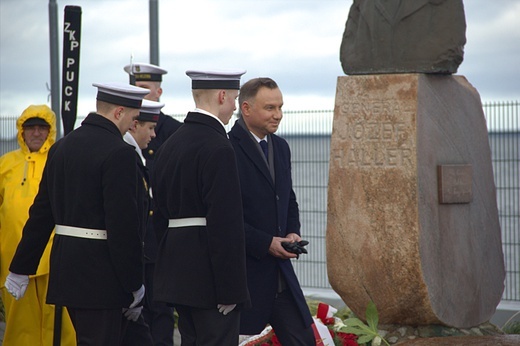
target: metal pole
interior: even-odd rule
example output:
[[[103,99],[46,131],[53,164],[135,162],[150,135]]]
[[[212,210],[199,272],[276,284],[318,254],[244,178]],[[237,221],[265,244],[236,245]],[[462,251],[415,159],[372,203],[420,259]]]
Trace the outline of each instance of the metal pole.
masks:
[[[150,0],[149,2],[150,38],[150,63],[155,65],[159,65],[159,56],[158,25],[158,0]]]
[[[49,0],[49,27],[50,57],[51,97],[51,108],[56,115],[57,138],[61,138],[61,126],[60,103],[60,93],[59,60],[58,23],[57,14],[58,12],[56,0]]]
[[[50,57],[51,91],[51,108],[54,112],[56,116],[56,139],[61,138],[61,126],[60,87],[60,77],[59,72],[60,68],[59,64],[58,21],[58,12],[56,0],[49,0],[49,27]],[[62,306],[55,306],[54,319],[53,342],[53,346],[59,346],[61,342],[62,312]]]

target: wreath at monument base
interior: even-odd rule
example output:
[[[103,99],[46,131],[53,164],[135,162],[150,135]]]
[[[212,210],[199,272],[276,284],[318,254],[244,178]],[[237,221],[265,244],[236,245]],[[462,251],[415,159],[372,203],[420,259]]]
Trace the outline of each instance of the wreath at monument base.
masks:
[[[314,322],[312,326],[316,340],[316,346],[360,346],[357,342],[358,336],[354,334],[346,333],[337,330],[344,325],[342,320],[334,315],[338,310],[324,303],[318,303],[316,314],[313,318]],[[271,326],[268,325],[260,334],[253,336],[249,336],[241,342],[239,346],[282,346]]]

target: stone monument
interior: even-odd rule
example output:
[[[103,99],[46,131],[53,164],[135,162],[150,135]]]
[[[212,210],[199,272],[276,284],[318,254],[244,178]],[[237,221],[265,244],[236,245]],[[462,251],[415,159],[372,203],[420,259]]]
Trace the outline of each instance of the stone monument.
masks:
[[[439,324],[460,328],[472,327],[488,321],[494,313],[503,293],[505,274],[496,197],[486,125],[479,94],[464,77],[452,75],[462,60],[462,51],[465,33],[448,31],[436,36],[440,46],[424,55],[420,44],[405,47],[408,53],[404,57],[397,42],[420,42],[420,36],[407,41],[402,36],[404,32],[383,33],[392,40],[372,40],[370,49],[358,49],[367,38],[359,31],[359,37],[345,36],[341,49],[341,60],[345,72],[353,75],[339,77],[336,92],[329,172],[327,241],[327,265],[330,284],[352,311],[362,318],[369,300],[373,300],[379,310],[379,322],[385,324],[422,325]],[[395,29],[407,22],[409,32],[418,35],[429,35],[429,27],[465,28],[462,0],[428,0],[354,1],[347,21],[346,32],[352,28],[350,21],[372,10],[371,37],[377,37],[387,24],[389,18],[399,18],[391,28]],[[444,6],[458,11],[445,18],[458,19],[459,23],[436,22],[443,19],[435,12],[446,13]],[[384,61],[384,56],[371,53],[385,50],[394,52],[389,62]],[[450,38],[457,38],[455,46]]]
[[[455,73],[463,58],[463,48],[466,41],[465,34],[465,18],[462,0],[354,0],[347,20],[340,51],[340,59],[345,74],[404,73],[418,72],[423,73]]]

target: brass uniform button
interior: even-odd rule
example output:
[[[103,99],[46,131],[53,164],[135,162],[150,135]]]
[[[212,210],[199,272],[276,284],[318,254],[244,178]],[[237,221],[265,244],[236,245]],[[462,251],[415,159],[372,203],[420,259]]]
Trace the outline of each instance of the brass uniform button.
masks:
[[[154,214],[153,210],[150,210],[149,212],[149,216],[153,216],[153,212]]]
[[[150,149],[149,151],[148,149],[148,154],[151,155],[155,154],[154,153],[154,150]]]

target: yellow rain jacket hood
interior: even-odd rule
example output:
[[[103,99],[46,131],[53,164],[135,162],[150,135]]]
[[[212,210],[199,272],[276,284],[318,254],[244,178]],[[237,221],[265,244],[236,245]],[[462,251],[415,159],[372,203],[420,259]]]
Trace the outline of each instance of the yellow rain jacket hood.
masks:
[[[49,149],[56,141],[56,115],[47,105],[32,105],[25,109],[17,121],[17,138],[20,149],[12,151],[0,157],[0,282],[2,286],[9,272],[9,266],[21,237],[23,228],[28,218],[28,212],[38,191],[39,186]],[[48,137],[38,152],[31,152],[25,143],[23,137],[23,123],[28,119],[34,117],[43,118],[50,126]],[[49,265],[50,245],[52,241],[52,236],[40,262],[36,275],[43,275],[49,273]]]

